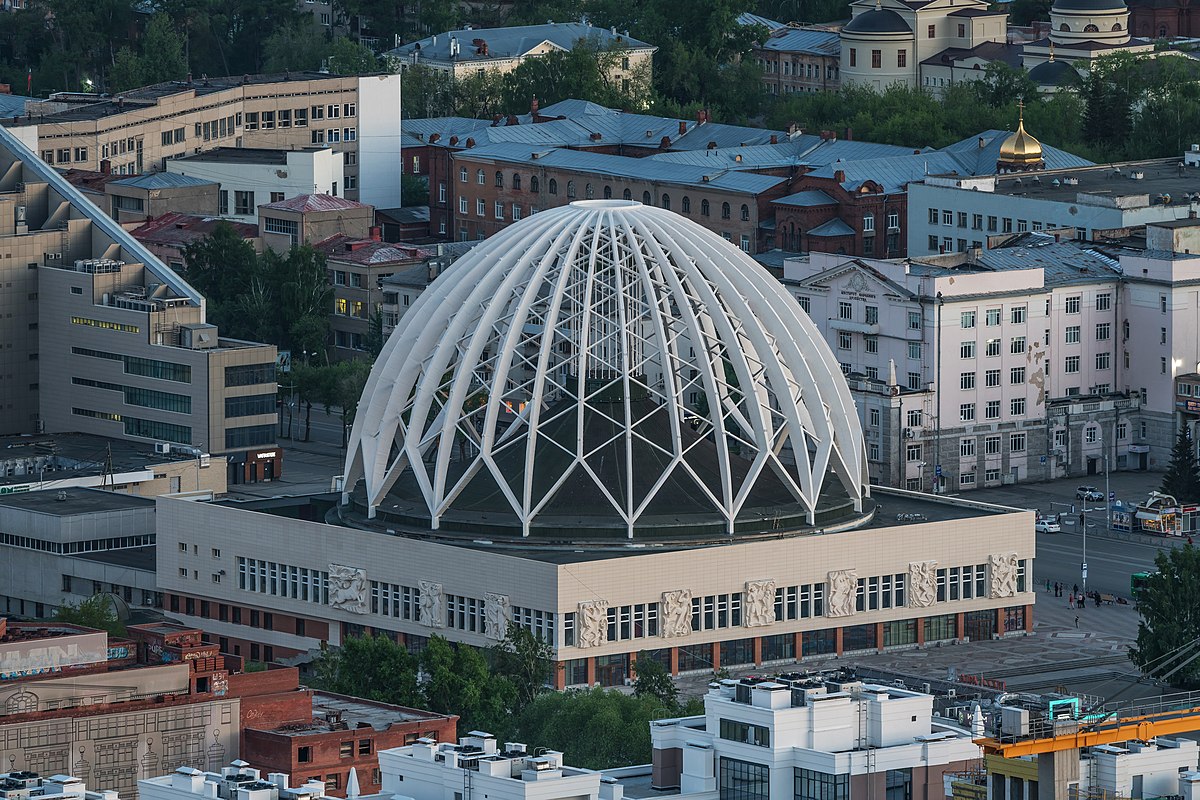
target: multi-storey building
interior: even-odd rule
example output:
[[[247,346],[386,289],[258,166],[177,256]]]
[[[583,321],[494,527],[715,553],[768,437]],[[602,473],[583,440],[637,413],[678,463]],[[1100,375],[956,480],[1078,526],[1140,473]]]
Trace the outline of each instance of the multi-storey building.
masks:
[[[206,321],[203,297],[54,170],[39,159],[6,128],[0,131],[0,158],[9,166],[0,184],[0,248],[5,254],[3,274],[12,287],[5,295],[4,336],[10,345],[0,357],[2,433],[79,431],[160,443],[229,455],[230,484],[280,475],[279,458],[259,459],[259,452],[275,452],[275,347],[227,339]]]
[[[934,717],[934,697],[927,693],[862,681],[852,674],[827,673],[723,680],[704,695],[705,715],[652,722],[653,788],[677,791],[680,798],[735,797],[756,800],[784,797],[806,798],[887,797],[944,797],[943,777],[966,770],[981,757],[970,730]]]
[[[169,174],[202,179],[219,185],[217,214],[242,222],[257,221],[258,206],[288,200],[302,195],[325,194],[336,197],[347,191],[342,154],[327,147],[314,147],[297,150],[219,147],[192,155],[178,157],[167,160],[166,169]]]
[[[836,91],[840,86],[839,64],[841,47],[838,31],[818,26],[788,27],[774,30],[767,40],[753,48],[752,53],[763,70],[763,84],[772,94],[781,96],[801,92]]]
[[[42,160],[59,168],[104,169],[123,175],[166,170],[166,160],[219,147],[244,147],[288,150],[327,145],[345,158],[345,196],[385,207],[399,206],[400,131],[399,76],[380,75],[339,77],[311,71],[270,75],[250,75],[167,82],[120,93],[114,97],[81,99],[73,94],[68,109],[39,116],[30,115],[4,121]]]

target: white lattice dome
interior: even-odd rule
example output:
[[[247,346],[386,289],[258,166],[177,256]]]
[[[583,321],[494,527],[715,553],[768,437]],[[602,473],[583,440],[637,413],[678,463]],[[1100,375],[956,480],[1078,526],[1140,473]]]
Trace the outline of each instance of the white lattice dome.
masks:
[[[477,246],[432,283],[403,317],[375,364],[358,410],[347,455],[344,502],[358,504],[365,512],[434,530],[544,537],[554,541],[610,537],[686,536],[791,530],[860,514],[869,492],[863,438],[848,386],[818,330],[776,280],[730,242],[672,212],[629,201],[582,201],[528,217]]]

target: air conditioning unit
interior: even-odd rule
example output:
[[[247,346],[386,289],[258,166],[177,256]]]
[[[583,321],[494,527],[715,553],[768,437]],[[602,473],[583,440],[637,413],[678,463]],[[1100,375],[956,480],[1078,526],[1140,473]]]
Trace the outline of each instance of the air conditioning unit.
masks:
[[[916,439],[917,433],[914,429],[910,428],[904,428],[904,434],[905,438],[910,439]]]
[[[170,442],[154,442],[154,449],[156,454],[170,454]]]
[[[956,698],[956,688],[949,688],[947,691],[947,698]]]

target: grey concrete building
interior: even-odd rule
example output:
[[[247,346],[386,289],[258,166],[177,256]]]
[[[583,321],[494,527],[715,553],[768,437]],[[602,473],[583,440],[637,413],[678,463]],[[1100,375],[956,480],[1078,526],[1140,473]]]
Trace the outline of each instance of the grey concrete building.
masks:
[[[7,287],[0,302],[4,347],[0,360],[0,433],[85,432],[135,439],[197,454],[208,452],[230,454],[230,483],[272,478],[280,473],[280,459],[275,443],[275,347],[227,339],[206,320],[204,298],[54,170],[32,154],[8,128],[0,131],[0,272]]]

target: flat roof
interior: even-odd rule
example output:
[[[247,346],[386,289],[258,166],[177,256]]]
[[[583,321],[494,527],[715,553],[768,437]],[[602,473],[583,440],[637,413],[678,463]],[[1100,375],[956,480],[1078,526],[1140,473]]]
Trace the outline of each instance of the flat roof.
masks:
[[[1186,209],[1185,194],[1200,192],[1200,167],[1181,167],[1180,157],[1031,173],[997,176],[994,194],[1073,203],[1079,193],[1123,197],[1149,194],[1153,203],[1158,194],[1170,194],[1172,203],[1184,201],[1181,205]],[[1141,173],[1143,177],[1137,180],[1130,177],[1133,173]],[[1068,178],[1079,182],[1070,184],[1064,182]],[[1059,179],[1059,186],[1054,185],[1054,179]]]
[[[264,148],[248,148],[219,147],[197,153],[173,158],[169,160],[176,162],[211,162],[280,165],[286,165],[288,150]],[[305,148],[303,152],[326,148]]]
[[[450,716],[396,705],[370,701],[329,692],[314,691],[312,695],[312,709],[313,717],[310,722],[283,726],[269,730],[274,733],[295,737],[305,736],[339,730],[353,730],[368,726],[377,731],[382,731],[397,723],[445,720]],[[247,725],[249,729],[254,729],[254,725]],[[336,723],[331,720],[331,716],[337,719]]]
[[[12,508],[61,517],[74,516],[99,512],[108,512],[152,508],[156,505],[154,499],[110,491],[87,488],[70,488],[65,489],[32,491],[18,494],[0,495],[0,507]]]
[[[148,469],[155,465],[196,460],[194,456],[177,453],[164,454],[156,453],[150,444],[86,433],[64,433],[0,436],[0,462],[11,459],[48,459],[58,468],[39,474],[0,476],[0,485],[13,485],[28,484],[42,479],[59,480],[73,477],[98,475],[103,473],[106,459],[111,458],[112,469],[117,473]]]
[[[153,544],[140,547],[124,548],[102,551],[72,554],[72,557],[99,563],[145,571],[154,574],[156,570],[156,548]]]

